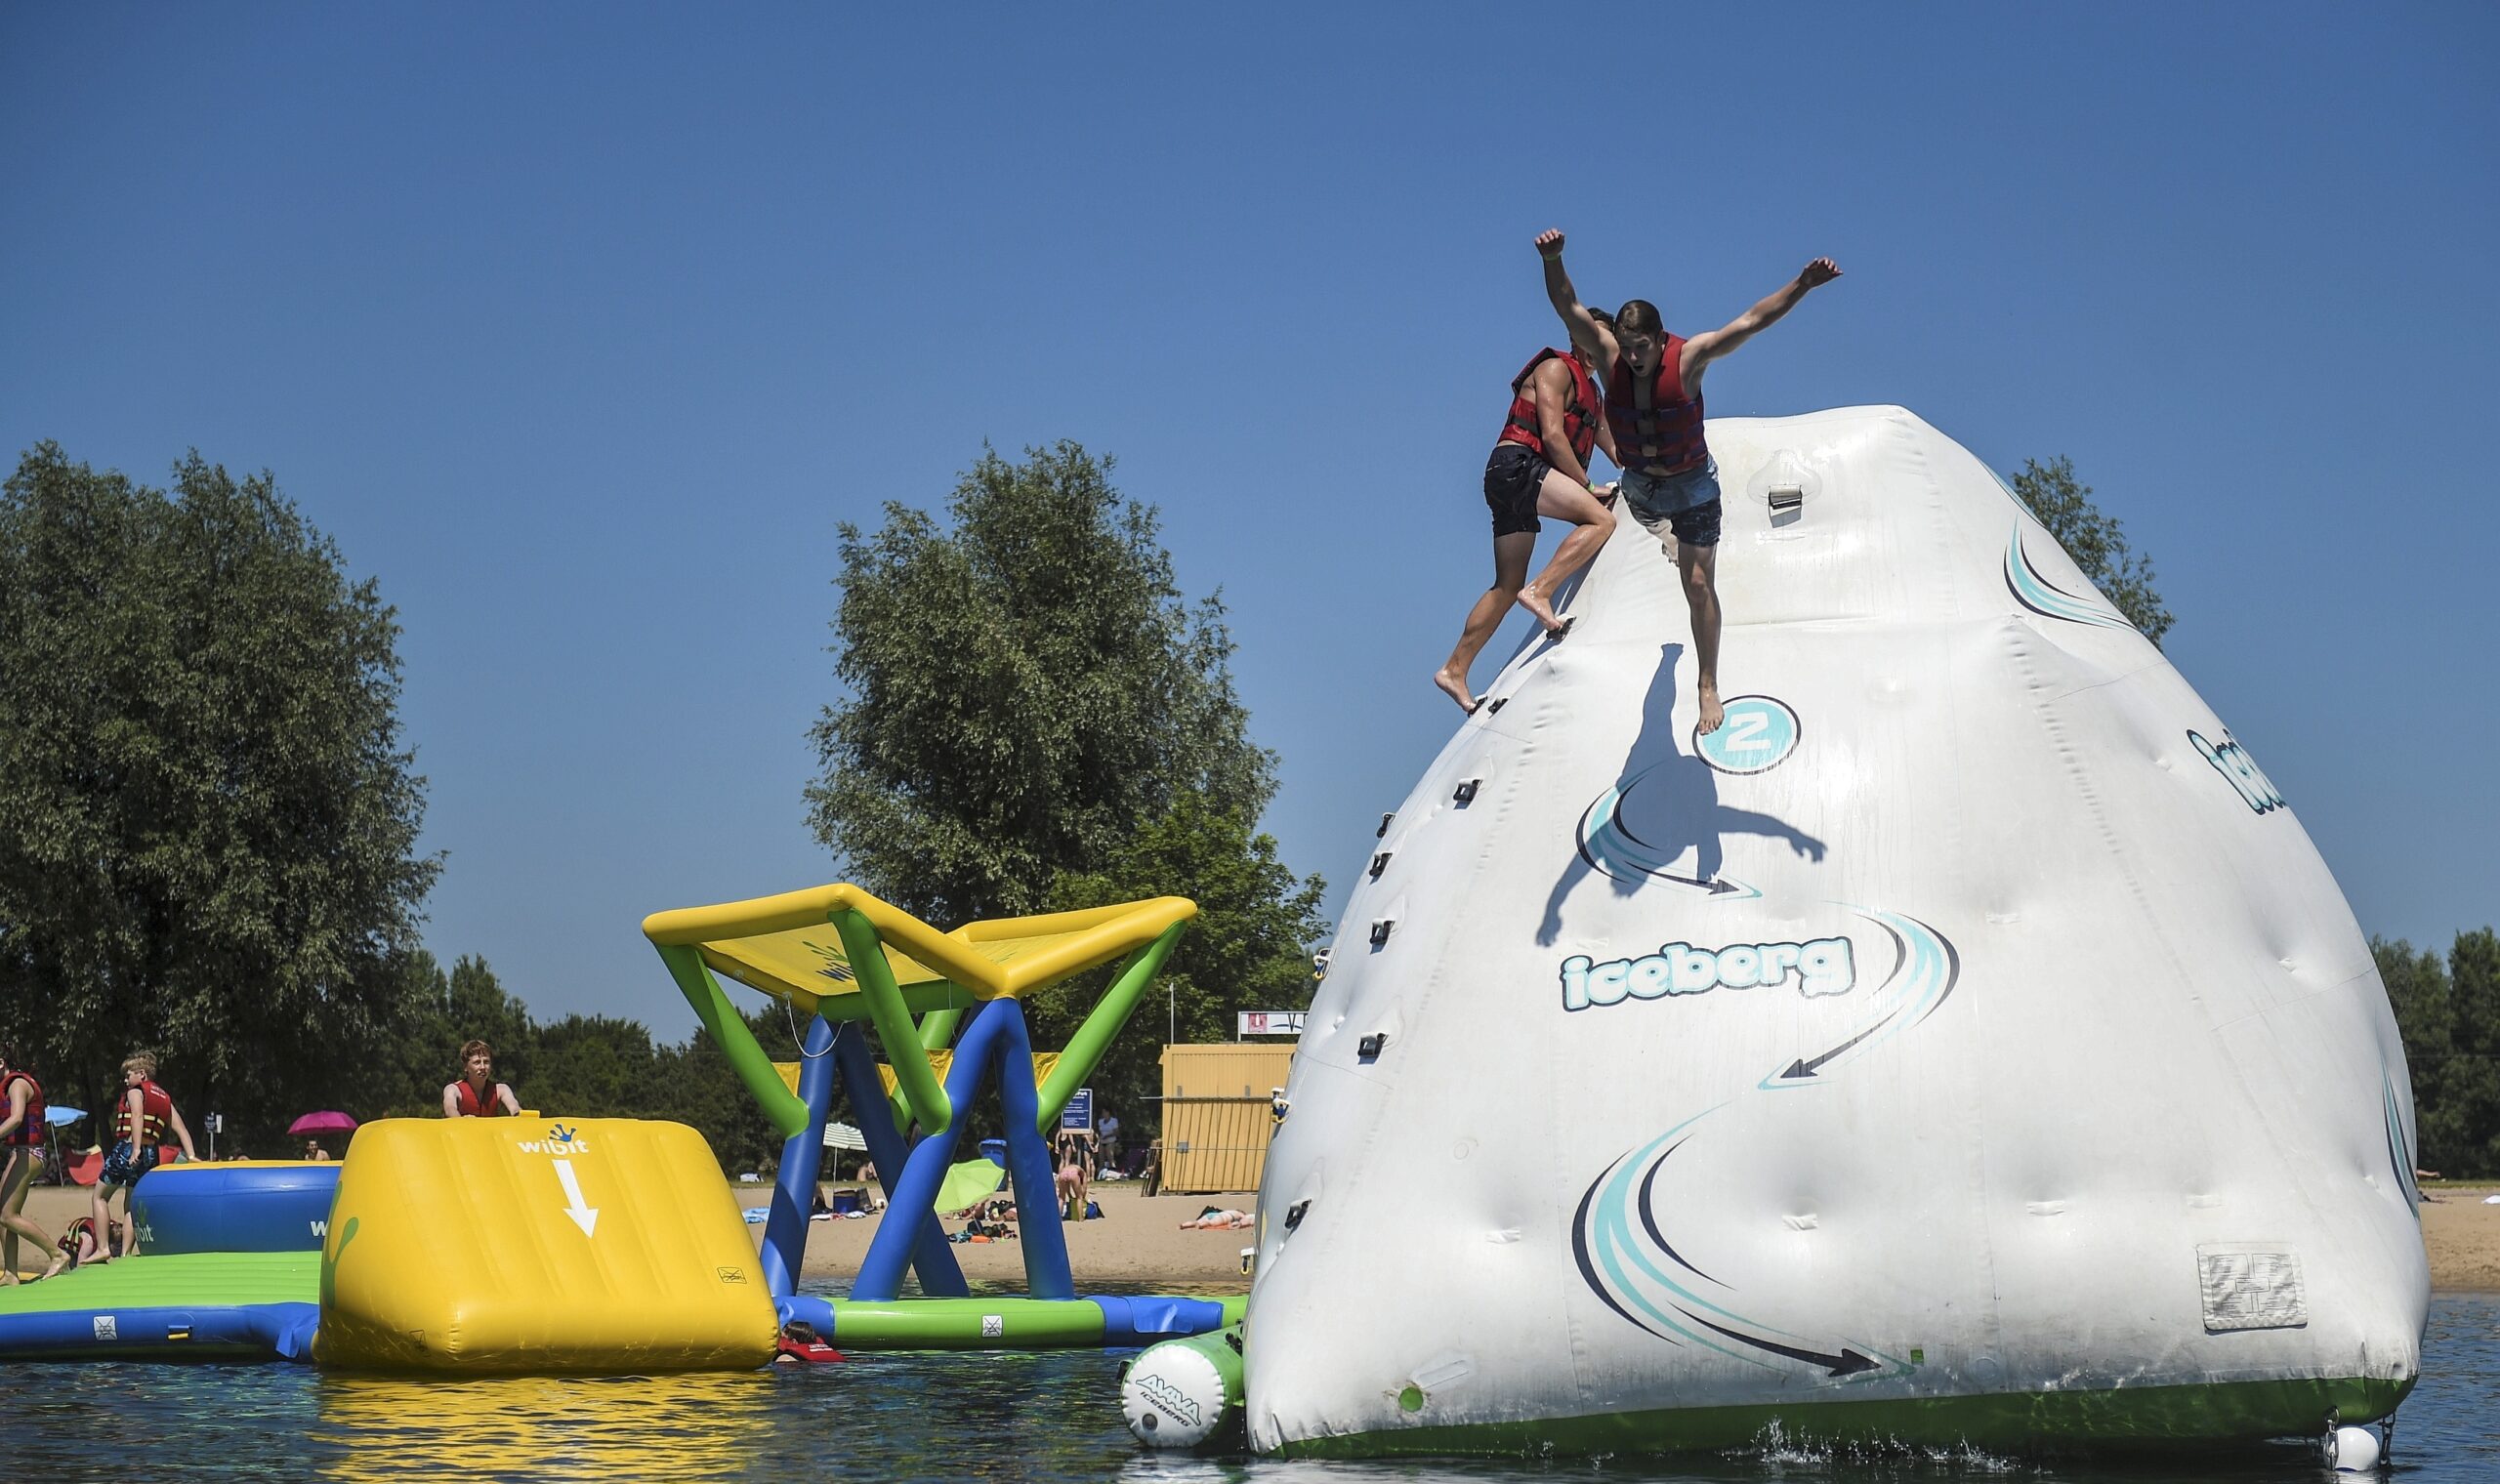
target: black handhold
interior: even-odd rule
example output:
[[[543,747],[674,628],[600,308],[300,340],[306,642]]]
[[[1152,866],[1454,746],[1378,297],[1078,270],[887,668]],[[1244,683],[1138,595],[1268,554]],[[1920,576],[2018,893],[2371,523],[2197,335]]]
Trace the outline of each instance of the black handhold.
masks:
[[[1385,1033],[1377,1033],[1361,1037],[1358,1042],[1358,1062],[1368,1064],[1376,1061],[1384,1050],[1389,1036]]]
[[[1383,851],[1375,854],[1371,861],[1368,872],[1370,878],[1376,880],[1382,875],[1391,858],[1393,851]]]
[[[1382,814],[1381,822],[1375,833],[1375,839],[1385,838],[1386,832],[1395,817],[1395,811]]]
[[[1485,710],[1489,713],[1497,713],[1507,704],[1508,696],[1490,700],[1486,705]]]
[[[1463,806],[1469,804],[1476,798],[1481,783],[1481,779],[1468,779],[1459,784],[1453,793],[1453,804]]]
[[[1311,1203],[1309,1199],[1290,1205],[1285,1215],[1283,1223],[1285,1230],[1289,1232],[1296,1229],[1307,1213]]]
[[[1394,920],[1384,919],[1374,922],[1371,926],[1369,940],[1370,944],[1375,947],[1383,946],[1389,940],[1394,925]]]

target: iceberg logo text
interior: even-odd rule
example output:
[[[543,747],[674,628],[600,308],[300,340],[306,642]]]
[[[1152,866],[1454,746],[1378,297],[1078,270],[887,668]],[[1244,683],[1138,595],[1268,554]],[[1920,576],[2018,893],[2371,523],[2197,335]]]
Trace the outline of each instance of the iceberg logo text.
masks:
[[[1656,954],[1597,964],[1583,954],[1564,959],[1560,969],[1563,1010],[1573,1011],[1620,1004],[1627,998],[1643,1000],[1700,994],[1721,987],[1737,990],[1779,987],[1795,976],[1800,993],[1813,997],[1839,995],[1855,987],[1852,940],[1841,936],[1799,942],[1731,945],[1713,951],[1679,942],[1663,945]]]

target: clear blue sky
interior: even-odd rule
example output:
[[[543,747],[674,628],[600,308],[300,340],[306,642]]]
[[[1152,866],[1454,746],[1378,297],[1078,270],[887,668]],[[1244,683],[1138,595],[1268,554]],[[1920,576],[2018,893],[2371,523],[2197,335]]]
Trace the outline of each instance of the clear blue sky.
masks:
[[[693,1024],[635,928],[645,912],[829,880],[804,819],[808,726],[830,697],[835,527],[896,500],[935,508],[977,454],[1067,437],[1117,456],[1123,488],[1159,506],[1184,583],[1227,598],[1256,735],[1283,758],[1270,828],[1341,902],[1389,809],[1458,721],[1428,681],[1490,566],[1479,474],[1516,366],[1552,333],[1529,237],[1559,224],[1592,299],[1654,298],[1678,328],[1716,325],[1823,253],[1849,274],[1713,376],[1715,414],[1778,414],[1865,401],[1904,403],[2000,468],[2063,452],[2158,565],[2174,660],[2290,796],[2368,928],[2428,941],[2500,918],[2496,503],[2487,460],[2500,313],[2500,19],[2490,7],[2001,6],[1411,8],[1396,21],[1339,7],[19,6],[0,8],[0,444],[57,438],[73,457],[158,483],[185,448],[279,481],[400,611],[407,733],[431,785],[426,846],[449,852],[427,932],[437,954],[482,953],[538,1012],[628,1012],[674,1038]]]

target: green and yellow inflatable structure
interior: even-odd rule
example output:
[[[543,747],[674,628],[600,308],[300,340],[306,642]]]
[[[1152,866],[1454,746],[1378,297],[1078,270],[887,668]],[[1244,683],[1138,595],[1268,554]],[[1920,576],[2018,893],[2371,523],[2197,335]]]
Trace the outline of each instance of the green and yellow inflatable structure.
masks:
[[[1240,1300],[1077,1296],[1060,1224],[1047,1134],[1120,1028],[1196,909],[1174,897],[938,929],[853,886],[835,885],[775,897],[656,914],[643,926],[691,1005],[786,1143],[761,1253],[702,1136],[680,1124],[630,1119],[390,1119],[364,1126],[340,1166],[222,1166],[148,1174],[133,1196],[142,1252],[105,1267],[7,1291],[0,1302],[0,1358],[292,1358],[367,1371],[642,1373],[750,1368],[770,1361],[783,1328],[800,1320],[848,1348],[1008,1348],[1137,1344],[1219,1329],[1237,1319]],[[1006,1165],[1021,1211],[1028,1296],[973,1298],[940,1228],[936,1205],[974,1098],[994,1086],[1007,1115]],[[795,1292],[835,1086],[847,1090],[890,1202],[850,1294],[833,1299]],[[1021,996],[1115,965],[1110,985],[1063,1051],[1033,1054]],[[727,999],[722,975],[809,1015],[797,1075],[785,1079]]]

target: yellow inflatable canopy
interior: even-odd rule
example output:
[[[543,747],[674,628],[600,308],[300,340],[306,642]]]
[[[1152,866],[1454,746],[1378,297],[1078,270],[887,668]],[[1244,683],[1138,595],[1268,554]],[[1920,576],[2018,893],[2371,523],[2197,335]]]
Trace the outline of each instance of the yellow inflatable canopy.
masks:
[[[974,999],[1013,996],[1135,950],[1196,911],[1187,899],[1169,897],[1063,913],[975,922],[944,932],[847,883],[740,902],[656,913],[646,919],[643,931],[656,946],[692,946],[712,970],[807,1010],[819,1009],[817,1001],[857,994],[858,982],[849,952],[829,919],[836,912],[856,913],[873,927],[895,984],[900,990],[952,983]]]

